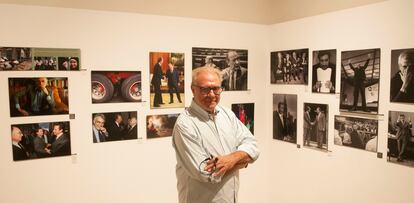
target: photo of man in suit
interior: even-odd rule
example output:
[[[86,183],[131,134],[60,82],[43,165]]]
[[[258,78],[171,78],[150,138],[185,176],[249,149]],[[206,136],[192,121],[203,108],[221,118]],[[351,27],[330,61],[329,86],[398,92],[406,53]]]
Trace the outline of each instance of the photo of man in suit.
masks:
[[[286,121],[284,109],[285,109],[285,104],[281,102],[279,102],[278,105],[278,110],[273,112],[273,137],[274,139],[283,140],[287,133],[286,125]]]
[[[33,141],[34,147],[34,152],[36,157],[38,158],[42,158],[47,157],[50,155],[47,150],[47,149],[52,146],[47,142],[49,141],[47,135],[45,135],[45,131],[44,129],[39,127],[35,131],[35,136]]]
[[[93,133],[93,143],[97,143],[104,142],[106,141],[109,135],[109,134],[105,127],[104,128],[105,120],[105,116],[102,114],[98,114],[100,113],[93,115],[93,127],[92,125]]]
[[[125,127],[124,136],[125,140],[136,139],[137,139],[137,118],[134,116],[132,116],[132,117],[128,119],[128,124],[126,128]]]
[[[54,123],[53,126],[53,133],[56,137],[55,141],[51,144],[51,149],[46,149],[51,155],[52,156],[62,156],[69,155],[71,154],[70,139],[68,135],[64,133],[63,125],[60,123]]]
[[[320,107],[317,107],[316,110],[317,115],[316,116],[317,137],[317,146],[318,148],[322,148],[324,139],[325,139],[326,135],[326,121],[325,114],[321,109]]]
[[[123,133],[124,129],[123,118],[121,114],[117,113],[114,116],[113,121],[108,122],[107,121],[105,125],[108,132],[108,141],[114,141],[123,140]]]
[[[247,90],[247,68],[245,68],[240,66],[240,61],[239,54],[235,51],[229,51],[227,54],[227,61],[228,67],[221,71],[222,79],[222,86],[224,90]]]
[[[363,66],[359,64],[358,66],[354,67],[350,60],[348,62],[349,66],[353,71],[354,72],[353,85],[354,89],[353,94],[354,101],[353,99],[353,106],[351,110],[352,111],[356,111],[357,109],[359,94],[361,94],[362,110],[366,112],[369,110],[366,107],[365,83],[366,76],[365,71],[367,69],[369,62],[371,58],[371,54],[368,54],[368,58]]]
[[[396,71],[391,80],[390,98],[391,102],[399,102],[414,103],[414,77],[413,79],[414,73],[414,49],[409,50],[392,50],[392,56],[396,54],[394,52],[402,52],[398,54],[397,65],[393,63],[391,68],[393,73],[396,69]],[[396,60],[392,58],[392,62]]]
[[[167,65],[169,66],[167,72],[166,71],[166,76],[168,80],[168,89],[170,96],[170,100],[169,104],[175,103],[173,98],[175,93],[177,97],[179,103],[182,103],[179,90],[179,72],[175,67],[176,58],[172,57],[169,64]]]
[[[151,82],[151,83],[153,86],[154,92],[155,94],[153,104],[154,107],[160,107],[161,104],[164,104],[162,99],[161,86],[161,80],[164,78],[161,65],[162,65],[163,61],[163,59],[164,58],[160,57],[157,59],[157,63],[154,66],[153,76]]]
[[[311,107],[309,106],[305,106],[304,119],[304,146],[310,146],[310,141],[312,133],[313,126],[315,125],[315,122],[311,122],[310,111],[311,111]]]
[[[398,119],[395,125],[396,127],[397,132],[396,133],[397,140],[398,156],[397,161],[401,162],[402,160],[403,162],[403,157],[404,153],[406,150],[407,143],[408,143],[411,136],[411,131],[412,125],[411,120],[409,120],[407,121],[404,114],[400,114]]]
[[[29,154],[24,147],[20,142],[22,139],[23,134],[22,133],[20,129],[16,126],[12,126],[11,129],[12,146],[13,156],[13,160],[16,161],[24,160],[29,159]]]

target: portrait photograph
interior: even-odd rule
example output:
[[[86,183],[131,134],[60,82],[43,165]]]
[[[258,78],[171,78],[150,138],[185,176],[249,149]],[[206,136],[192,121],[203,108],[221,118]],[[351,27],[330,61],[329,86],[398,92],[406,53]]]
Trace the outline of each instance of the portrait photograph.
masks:
[[[91,71],[91,91],[92,103],[114,103],[137,102],[141,102],[142,100],[141,71]]]
[[[25,71],[32,70],[32,50],[31,48],[5,47],[0,47],[0,70],[7,71]]]
[[[337,145],[350,147],[364,150],[373,152],[377,152],[378,138],[378,120],[372,119],[335,115],[334,128],[335,128],[334,133],[334,144]]]
[[[71,155],[70,125],[68,121],[64,121],[60,122],[48,122],[40,123],[18,124],[11,125],[12,154],[14,161],[26,160],[43,158],[63,156],[67,156]]]
[[[391,72],[390,95],[390,102],[409,103],[414,103],[414,77],[413,79],[414,71],[414,48],[409,49],[405,49],[391,50]]]
[[[273,139],[280,140],[292,143],[297,143],[297,95],[289,94],[273,94]]]
[[[271,52],[271,84],[293,84],[308,85],[308,68],[309,70],[308,63],[309,49],[298,49],[294,50],[290,50],[280,51]]]
[[[179,114],[165,114],[163,115],[148,115],[146,118],[147,138],[150,139],[154,138],[171,137],[174,126]]]
[[[192,50],[192,69],[200,67],[210,67],[217,68],[221,72],[222,80],[222,87],[224,91],[239,91],[248,90],[248,50],[236,49],[207,48],[193,47]]]
[[[313,51],[312,72],[312,93],[316,93],[335,94],[336,86],[335,81],[336,83],[336,50],[334,49],[332,50],[325,50]]]
[[[34,58],[33,70],[49,70],[70,71],[80,71],[80,49],[75,49],[53,48],[32,48],[32,54]],[[50,60],[43,60],[48,59]]]
[[[329,118],[328,111],[328,104],[304,103],[304,110],[303,133],[303,146],[324,151],[328,151],[328,122]]]
[[[340,107],[340,111],[345,111],[361,113],[377,114],[378,112],[379,91],[380,63],[380,49],[365,49],[367,50],[343,51],[341,54],[341,72]]]
[[[9,91],[10,117],[29,116],[52,115],[61,114],[69,114],[69,101],[68,82],[68,78],[64,77],[59,78],[45,77],[40,77],[36,78],[8,78]]]
[[[414,132],[412,124],[414,120],[414,112],[409,112],[389,111],[388,126],[388,154],[387,158],[388,162],[390,162],[412,167],[414,167]]]
[[[150,108],[154,109],[157,108],[183,108],[184,106],[185,96],[184,92],[185,88],[184,65],[184,53],[153,52],[150,52],[150,65],[149,69],[150,75]]]
[[[114,112],[96,113],[92,114],[92,139],[93,143],[98,143],[116,141],[133,140],[138,138],[137,123],[137,111],[131,111],[129,112]]]
[[[249,129],[252,134],[254,134],[254,103],[240,103],[236,104],[232,104],[231,108],[232,110],[235,114],[238,119]]]

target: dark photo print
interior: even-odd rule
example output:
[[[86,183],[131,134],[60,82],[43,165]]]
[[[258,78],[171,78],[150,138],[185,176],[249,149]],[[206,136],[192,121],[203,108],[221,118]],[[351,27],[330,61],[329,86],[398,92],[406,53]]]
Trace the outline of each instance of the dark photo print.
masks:
[[[391,50],[391,78],[390,97],[390,101],[393,102],[410,103],[414,103],[414,77],[413,79],[414,73],[414,49],[402,49],[398,50]]]
[[[16,161],[42,158],[62,156],[66,156],[71,155],[70,126],[68,121],[64,122],[55,122],[41,123],[21,124],[11,125],[11,134],[12,146],[13,160]]]
[[[346,111],[362,113],[367,113],[378,114],[379,85],[380,69],[380,49],[366,49],[368,50],[346,51],[342,52],[341,59],[341,68],[340,111]]]
[[[141,71],[91,71],[91,89],[92,103],[112,103],[135,102],[141,102],[142,98],[141,73]]]
[[[176,121],[179,115],[180,114],[166,114],[164,115],[149,115],[146,117],[147,133],[147,137],[148,139],[157,138],[168,137],[172,136],[172,132]]]
[[[273,94],[273,139],[280,140],[292,143],[297,143],[297,95],[285,94]]]
[[[298,49],[296,50],[291,50],[271,52],[271,84],[301,84],[308,85],[308,57],[309,49]]]
[[[350,147],[369,151],[373,152],[377,152],[378,136],[378,121],[373,119],[369,119],[353,117],[343,116],[337,116],[336,114],[334,124],[335,128],[334,137],[334,141],[335,145],[347,146]]]
[[[414,120],[414,112],[407,112],[389,111],[388,134],[388,154],[387,161],[391,162],[412,167],[414,167],[414,136],[413,138],[414,133],[412,123]]]
[[[239,104],[232,104],[232,110],[235,114],[238,119],[249,129],[252,134],[254,134],[254,103],[241,103]]]
[[[61,114],[69,114],[69,107],[68,78],[52,78],[40,77],[38,78],[9,78],[9,93],[10,113],[11,117],[26,116],[50,115]]]
[[[133,112],[121,112],[99,113],[94,113],[92,116],[92,137],[93,143],[97,143],[115,141],[128,140],[137,139],[137,112],[131,111]]]
[[[221,73],[223,81],[222,82],[222,86],[223,90],[228,91],[233,91],[248,90],[248,50],[234,49],[207,48],[193,47],[192,52],[192,69],[200,67],[210,67],[217,68]]]
[[[336,50],[323,50],[319,51],[313,51],[313,55],[312,78],[312,92],[317,93],[321,93],[334,94],[336,89]]]
[[[304,146],[324,151],[328,151],[328,117],[329,119],[328,112],[328,105],[326,104],[304,103],[304,122],[303,120],[304,125],[303,134]]]
[[[32,68],[32,49],[30,48],[5,47],[4,47],[0,47],[0,71],[3,70],[24,71],[31,70]]]

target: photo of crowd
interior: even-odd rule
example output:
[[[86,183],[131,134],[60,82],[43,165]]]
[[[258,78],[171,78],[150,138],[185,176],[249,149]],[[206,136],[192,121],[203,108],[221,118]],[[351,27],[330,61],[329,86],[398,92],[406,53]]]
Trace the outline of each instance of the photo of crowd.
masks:
[[[11,117],[26,116],[48,115],[63,114],[69,114],[68,78],[52,78],[40,77],[38,78],[9,78],[8,82],[9,84],[9,93],[10,113]]]
[[[296,50],[289,50],[283,51],[271,52],[271,84],[303,84],[308,85],[308,57],[309,49],[298,49]]]
[[[397,50],[391,50],[391,72],[390,101],[393,102],[410,103],[414,103],[414,77],[413,79],[414,73],[414,49],[401,49]]]
[[[31,70],[32,68],[32,55],[31,48],[27,48],[7,47],[0,47],[0,70],[7,70],[20,71]]]
[[[312,82],[312,92],[317,93],[321,93],[334,94],[336,89],[336,49],[332,50],[313,51]]]
[[[241,103],[239,104],[232,104],[232,110],[235,114],[238,119],[249,129],[252,134],[254,134],[254,103]]]
[[[150,68],[149,66],[150,74],[150,108],[179,108],[184,107],[184,87],[185,83],[184,78],[184,53],[177,53],[155,52],[150,52]]]
[[[98,143],[114,141],[130,140],[138,138],[137,133],[138,135],[137,126],[137,112],[131,111],[133,112],[122,112],[100,113],[94,113],[92,116],[92,137],[93,143]]]
[[[148,139],[157,138],[168,137],[172,136],[172,132],[176,121],[179,115],[180,114],[167,114],[163,115],[149,115],[146,117],[147,137]]]
[[[304,117],[303,126],[304,124],[303,134],[304,146],[306,147],[317,148],[327,152],[328,148],[328,117],[329,119],[328,112],[328,105],[326,104],[304,103]]]
[[[380,49],[369,49],[365,50],[343,51],[341,55],[341,73],[340,110],[353,112],[378,114],[379,85],[380,69]]]
[[[68,121],[64,122],[36,123],[29,124],[25,124],[11,125],[11,129],[12,151],[14,161],[43,158],[51,157],[64,156],[71,155],[70,126]]]
[[[34,57],[34,70],[57,70],[57,61],[56,57]]]
[[[378,120],[362,118],[335,115],[335,120],[334,125],[335,129],[334,134],[334,144],[337,145],[346,146],[369,151],[373,152],[377,152],[378,136]]]
[[[409,112],[389,111],[388,134],[388,156],[387,160],[390,162],[396,163],[412,167],[414,167],[414,132],[412,124],[414,117],[414,112]]]
[[[193,47],[192,52],[192,69],[200,67],[211,67],[216,68],[221,71],[222,83],[222,87],[224,91],[233,91],[248,90],[248,50],[234,49],[207,48]]]
[[[297,143],[297,95],[285,94],[273,94],[273,139],[280,140],[292,143]]]

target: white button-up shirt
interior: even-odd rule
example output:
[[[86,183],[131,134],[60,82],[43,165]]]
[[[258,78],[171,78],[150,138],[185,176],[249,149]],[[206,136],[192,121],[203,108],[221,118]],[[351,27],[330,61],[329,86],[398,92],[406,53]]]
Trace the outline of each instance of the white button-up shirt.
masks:
[[[176,152],[177,166],[176,164],[177,186],[180,203],[232,203],[236,202],[239,185],[239,175],[238,170],[223,176],[216,177],[204,171],[205,164],[207,159],[212,156],[220,156],[227,155],[236,151],[244,151],[255,161],[259,155],[256,139],[251,133],[237,118],[231,110],[218,105],[215,110],[216,115],[209,114],[193,101],[190,107],[185,110],[177,119],[173,132],[173,146]]]

